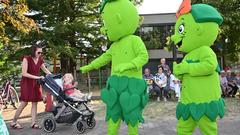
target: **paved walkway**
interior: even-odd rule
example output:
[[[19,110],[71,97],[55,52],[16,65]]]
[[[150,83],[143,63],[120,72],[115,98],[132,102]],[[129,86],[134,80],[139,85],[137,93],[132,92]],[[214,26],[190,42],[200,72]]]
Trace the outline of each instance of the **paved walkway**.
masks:
[[[139,130],[139,135],[174,135],[176,134],[176,130],[175,128],[176,124],[176,120],[171,119],[173,120],[169,120],[153,121],[154,120],[146,121],[145,125],[144,123]],[[239,128],[240,130],[240,120],[228,119],[224,119],[226,120],[220,120],[219,123],[219,135],[240,135]],[[106,129],[106,125],[104,121],[98,118],[96,127],[94,129],[86,131],[85,135],[105,135],[107,134]],[[75,131],[75,127],[67,125],[57,125],[57,127],[54,133],[48,135],[73,135],[77,134]],[[27,127],[24,128],[26,129],[18,130],[10,130],[11,135],[43,135],[47,134],[43,131],[39,130],[34,130]],[[126,125],[121,124],[123,125],[120,127],[119,134],[122,135],[127,135],[127,129]],[[197,129],[194,135],[201,135],[199,131]]]
[[[145,123],[140,126],[139,131],[139,135],[176,135],[176,127],[175,110],[176,102],[161,102],[151,101],[148,105],[144,112],[145,119]],[[226,117],[219,121],[218,125],[219,129],[219,135],[240,135],[240,99],[227,99],[226,102],[228,108],[227,109]],[[89,106],[96,112],[96,116],[97,124],[95,128],[91,130],[88,130],[84,133],[87,135],[106,135],[106,128],[107,130],[106,124],[104,120],[105,113],[104,111],[105,107],[102,102],[98,101],[93,101]],[[10,129],[10,135],[47,135],[44,131],[40,130],[29,129],[30,122],[30,118],[28,114],[30,113],[30,106],[26,106],[28,107],[24,111],[22,118],[18,121],[25,127],[21,130],[14,130]],[[56,129],[54,133],[48,135],[75,135],[77,134],[74,126],[63,124],[58,124]],[[15,112],[10,109],[6,109],[8,110],[4,110],[3,115],[8,125]],[[41,103],[39,106],[39,116],[38,114],[39,121],[46,115],[43,111],[45,106]],[[127,135],[127,126],[124,124],[122,124],[119,131],[119,135]],[[198,128],[194,134],[195,135],[201,135]]]

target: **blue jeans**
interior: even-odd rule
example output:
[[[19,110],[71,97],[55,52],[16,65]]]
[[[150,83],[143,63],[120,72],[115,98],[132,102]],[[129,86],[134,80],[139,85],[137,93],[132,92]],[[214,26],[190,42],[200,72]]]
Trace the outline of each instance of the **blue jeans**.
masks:
[[[156,92],[157,96],[158,97],[163,98],[163,97],[167,98],[168,92],[168,91],[167,87],[164,87],[160,88],[159,86],[155,85],[154,84],[153,90],[151,91]]]

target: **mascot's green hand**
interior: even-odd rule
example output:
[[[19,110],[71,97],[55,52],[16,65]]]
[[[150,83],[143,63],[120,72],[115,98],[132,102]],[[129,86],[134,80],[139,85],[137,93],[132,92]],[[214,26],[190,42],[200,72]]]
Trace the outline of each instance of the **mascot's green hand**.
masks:
[[[80,67],[80,71],[83,73],[86,73],[94,69],[94,67],[90,65],[85,65],[87,66]]]
[[[173,71],[174,75],[178,75],[176,76],[183,74],[189,73],[189,63],[188,63],[185,61],[181,62],[180,64],[177,64],[175,61],[173,64]]]

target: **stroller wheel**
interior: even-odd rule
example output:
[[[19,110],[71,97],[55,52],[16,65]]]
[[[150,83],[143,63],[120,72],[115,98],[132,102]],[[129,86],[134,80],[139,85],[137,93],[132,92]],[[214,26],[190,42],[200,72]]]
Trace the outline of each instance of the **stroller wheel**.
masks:
[[[48,133],[53,132],[56,128],[56,122],[53,117],[49,116],[47,118],[46,116],[43,120],[43,127],[44,131]]]
[[[87,118],[86,121],[88,128],[91,129],[95,127],[96,123],[96,122],[95,118]]]
[[[76,125],[75,124],[76,129],[80,135],[81,134],[84,133],[86,129],[85,126],[85,122],[81,120],[77,120]]]

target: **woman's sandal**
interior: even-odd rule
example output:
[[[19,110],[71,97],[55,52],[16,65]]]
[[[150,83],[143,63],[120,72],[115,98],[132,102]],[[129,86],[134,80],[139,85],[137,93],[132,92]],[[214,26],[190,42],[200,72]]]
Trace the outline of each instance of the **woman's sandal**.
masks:
[[[41,127],[35,123],[30,127],[33,129],[41,129]]]
[[[23,128],[19,123],[15,122],[16,123],[11,123],[10,126],[12,129],[23,129]]]

